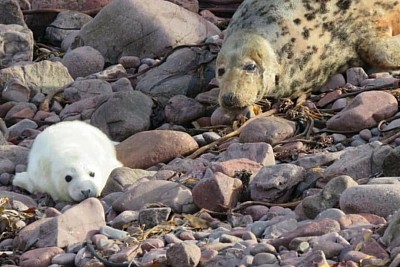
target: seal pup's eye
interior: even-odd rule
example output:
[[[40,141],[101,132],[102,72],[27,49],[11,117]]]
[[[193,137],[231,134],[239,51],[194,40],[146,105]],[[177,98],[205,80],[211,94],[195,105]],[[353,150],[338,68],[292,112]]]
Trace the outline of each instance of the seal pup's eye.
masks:
[[[220,68],[217,70],[218,76],[223,76],[225,73],[225,68]]]
[[[73,179],[71,175],[66,175],[65,177],[65,181],[68,183]]]
[[[91,177],[95,177],[95,172],[89,172],[89,176]]]
[[[251,64],[246,64],[243,68],[243,70],[245,70],[249,72],[254,72],[256,70],[257,66],[256,64],[250,63]]]

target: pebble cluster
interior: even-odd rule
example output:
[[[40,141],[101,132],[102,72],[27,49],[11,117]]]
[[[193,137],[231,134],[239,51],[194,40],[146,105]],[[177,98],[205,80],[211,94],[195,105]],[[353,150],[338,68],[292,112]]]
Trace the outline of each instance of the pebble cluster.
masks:
[[[0,4],[0,43],[7,43],[13,49],[3,49],[0,54],[0,171],[0,266],[177,266],[260,266],[264,267],[293,266],[400,266],[400,212],[400,149],[398,93],[399,79],[387,72],[367,74],[361,67],[348,69],[345,74],[337,74],[307,100],[292,118],[288,118],[288,109],[272,116],[257,116],[240,128],[226,129],[238,122],[236,113],[223,111],[217,104],[218,89],[214,79],[214,60],[223,35],[218,27],[211,23],[221,20],[208,14],[207,20],[199,15],[194,1],[176,1],[184,7],[160,0],[138,1],[84,1],[77,7],[75,1],[3,0]],[[89,198],[79,203],[54,203],[43,194],[30,194],[12,185],[14,174],[26,170],[29,150],[36,136],[47,126],[65,120],[83,120],[99,128],[115,141],[118,158],[125,165],[112,172],[100,198]],[[64,8],[77,11],[64,11],[46,21],[40,12],[24,17],[23,10],[39,10],[45,8]],[[44,35],[51,45],[37,49],[34,62],[34,35]],[[80,11],[104,7],[94,18]],[[170,47],[184,45],[167,56],[161,57]],[[170,25],[170,13],[181,17],[176,24]],[[296,132],[301,127],[309,129],[307,135]],[[185,46],[196,43],[205,41],[203,46]],[[32,23],[42,17],[42,26]],[[301,118],[313,123],[307,128]],[[225,136],[234,129],[234,134],[231,139]],[[116,16],[123,9],[126,15]],[[200,153],[198,148],[209,146]]]

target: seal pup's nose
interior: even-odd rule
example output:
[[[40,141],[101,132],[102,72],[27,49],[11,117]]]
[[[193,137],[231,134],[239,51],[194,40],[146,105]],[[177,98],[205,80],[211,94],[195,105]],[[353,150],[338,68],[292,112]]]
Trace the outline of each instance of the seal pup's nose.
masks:
[[[89,198],[90,196],[91,190],[89,189],[87,190],[82,190],[81,192],[85,199]]]

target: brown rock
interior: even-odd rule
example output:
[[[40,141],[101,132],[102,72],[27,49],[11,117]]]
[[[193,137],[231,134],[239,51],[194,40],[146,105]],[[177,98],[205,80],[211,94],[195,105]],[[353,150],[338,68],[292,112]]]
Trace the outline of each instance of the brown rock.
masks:
[[[225,152],[220,154],[218,161],[221,162],[233,159],[238,159],[245,158],[261,164],[265,166],[275,165],[275,160],[272,147],[271,145],[263,142],[258,143],[247,143],[243,144],[237,143],[233,143],[229,146]]]
[[[299,225],[294,231],[287,232],[283,234],[278,238],[273,240],[271,243],[273,245],[277,248],[282,245],[287,247],[292,239],[297,237],[318,236],[328,233],[333,232],[340,232],[340,224],[336,221],[329,218],[324,219],[312,221],[306,224]]]
[[[161,162],[165,163],[179,156],[185,155],[190,153],[197,149],[198,145],[192,137],[186,133],[182,132],[166,130],[154,130],[150,131],[146,131],[140,132],[128,138],[116,146],[117,158],[127,167],[134,168],[145,169]]]
[[[35,244],[36,247],[46,247],[50,246],[65,247],[72,244],[85,241],[87,237],[91,235],[101,227],[105,225],[104,209],[99,200],[95,198],[89,198],[67,210],[61,215],[51,218],[46,218],[40,219],[28,225],[20,231],[18,235],[15,239],[15,244],[18,249],[23,249],[33,240],[39,240]]]
[[[372,127],[377,125],[380,121],[390,117],[396,113],[398,109],[398,104],[396,98],[392,95],[388,93],[380,91],[370,91],[361,93],[355,97],[350,105],[349,105],[330,119],[327,121],[327,128],[329,129],[341,131],[359,131],[363,129]]]
[[[214,211],[225,211],[235,206],[243,189],[241,180],[227,176],[221,173],[217,172],[212,178],[208,178],[200,180],[195,186],[192,191],[194,204],[195,203],[199,208],[203,208]]]
[[[46,267],[50,265],[51,265],[51,259],[55,256],[64,252],[61,248],[57,247],[47,247],[43,248],[40,248],[31,250],[26,252],[21,255],[20,260],[20,266],[23,267]]]
[[[278,117],[266,117],[264,118],[259,118],[254,120],[245,126],[242,130],[240,134],[240,141],[244,143],[263,142],[273,145],[290,137],[295,133],[296,127],[294,122]]]

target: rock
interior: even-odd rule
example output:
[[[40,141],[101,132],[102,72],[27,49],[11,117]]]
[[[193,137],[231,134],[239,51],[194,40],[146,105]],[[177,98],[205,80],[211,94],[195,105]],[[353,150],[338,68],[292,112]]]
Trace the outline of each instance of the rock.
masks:
[[[278,117],[267,117],[263,118],[259,118],[252,121],[243,128],[240,134],[240,142],[244,143],[263,142],[273,145],[290,137],[295,133],[296,127],[294,122]]]
[[[174,182],[157,180],[137,182],[125,191],[111,206],[118,212],[121,212],[127,210],[139,210],[149,203],[161,203],[173,209],[174,212],[180,213],[185,212],[188,208],[191,210],[193,201],[191,191],[184,186]]]
[[[282,245],[288,247],[290,241],[297,237],[317,236],[333,232],[340,232],[340,225],[337,221],[330,219],[321,219],[319,220],[311,221],[307,223],[298,226],[295,230],[282,234],[279,238],[272,240],[271,244],[276,248]]]
[[[306,172],[304,168],[291,164],[278,164],[280,165],[275,165],[263,167],[250,182],[249,187],[252,199],[258,201],[263,201],[277,203],[281,203],[286,202],[290,200],[291,194],[295,188],[295,186],[305,178]]]
[[[21,137],[23,132],[28,129],[34,129],[38,128],[38,124],[35,122],[31,120],[27,119],[23,119],[10,127],[9,130],[9,139],[11,139]]]
[[[324,252],[320,250],[316,250],[309,253],[308,253],[306,257],[300,261],[300,263],[296,266],[300,267],[317,266],[329,266],[329,264],[326,259]]]
[[[392,214],[397,211],[400,204],[400,196],[399,192],[400,188],[400,185],[396,184],[367,184],[365,185],[360,185],[351,187],[345,190],[342,194],[340,198],[340,208],[346,213],[371,213],[379,216],[386,217]]]
[[[21,120],[22,119],[32,119],[35,114],[37,110],[37,108],[34,104],[30,103],[23,102],[19,102],[10,109],[7,113],[4,120],[8,121],[17,122]]]
[[[219,162],[228,161],[226,160],[245,158],[261,164],[265,166],[275,165],[275,160],[272,147],[271,145],[263,142],[258,143],[250,143],[244,144],[234,143],[229,146],[226,151],[220,154],[218,160]]]
[[[214,172],[220,172],[228,176],[232,177],[236,177],[240,175],[244,171],[248,173],[252,176],[254,177],[262,167],[262,165],[261,164],[251,160],[249,160],[245,158],[241,158],[237,159],[233,159],[220,162],[213,162],[211,166],[211,170]]]
[[[53,92],[59,89],[73,81],[67,69],[62,63],[58,62],[52,62],[47,60],[43,60],[36,63],[27,63],[22,65],[18,65],[11,67],[5,68],[0,70],[0,91],[4,91],[4,87],[8,80],[14,78],[18,79],[32,90],[33,95],[39,92],[46,94]]]
[[[23,267],[30,267],[35,266],[39,267],[50,266],[53,257],[60,254],[64,253],[64,252],[61,248],[57,247],[46,247],[44,248],[39,248],[28,251],[23,253],[20,258],[20,266]]]
[[[92,17],[86,14],[70,10],[59,12],[56,18],[46,29],[46,38],[53,44],[59,46],[66,36],[72,32],[78,32],[81,27],[85,24],[92,20]]]
[[[364,69],[360,67],[352,67],[354,68],[349,68],[346,72],[347,82],[355,86],[360,86],[363,81],[369,78],[368,77],[368,76]]]
[[[65,54],[62,60],[62,64],[66,66],[69,72],[73,79],[75,79],[78,77],[85,77],[89,75],[103,70],[105,62],[103,56],[97,50],[92,47],[88,46],[82,46],[69,51]]]
[[[118,229],[122,229],[128,224],[138,220],[139,218],[139,211],[133,211],[127,210],[122,212],[110,222],[109,222],[112,227]]]
[[[338,160],[325,169],[324,175],[325,179],[330,178],[341,175],[347,175],[351,177],[355,180],[372,176],[374,174],[382,171],[382,167],[383,161],[385,157],[391,150],[389,146],[384,146],[379,141],[374,142],[359,146],[356,148],[345,150]]]
[[[200,180],[194,187],[192,191],[194,203],[200,208],[204,208],[208,210],[215,211],[219,212],[228,210],[236,206],[238,200],[243,189],[242,181],[238,179],[230,177],[218,172],[215,172],[212,178],[208,178]]]
[[[113,1],[99,12],[95,18],[81,29],[75,47],[85,45],[90,46],[98,50],[105,58],[108,63],[116,63],[121,56],[132,55],[142,57],[155,57],[163,55],[172,47],[183,44],[200,42],[209,35],[218,34],[220,33],[219,29],[199,16],[167,1],[156,0],[146,1],[129,0],[129,1],[118,0]],[[124,16],[114,16],[123,12]],[[128,28],[130,29],[129,34],[125,34]]]
[[[340,87],[343,87],[346,83],[344,76],[341,74],[337,74],[333,76],[323,85],[321,87],[319,90],[321,92],[325,92],[331,89],[336,89]]]
[[[136,56],[130,56],[126,55],[128,56],[123,56],[119,58],[118,63],[119,64],[121,64],[125,69],[134,68],[138,68],[141,64],[140,58]]]
[[[64,98],[69,102],[76,102],[83,99],[96,96],[112,94],[113,90],[111,84],[105,81],[98,79],[86,79],[84,80],[78,80],[74,82],[66,88],[64,90]]]
[[[62,253],[54,256],[51,261],[52,264],[55,264],[63,266],[73,266],[76,254],[74,253]]]
[[[344,190],[353,186],[359,185],[349,176],[342,175],[344,176],[339,176],[332,179],[328,182],[321,192],[315,195],[309,196],[303,199],[302,203],[304,212],[309,218],[314,218],[321,212],[327,209],[335,207],[339,202],[340,196]]]
[[[126,167],[121,167],[113,170],[110,175],[104,188],[101,195],[105,196],[111,193],[116,192],[122,192],[128,185],[132,184],[142,177],[151,176],[157,172],[148,171],[139,169],[133,169]]]
[[[100,233],[100,234],[112,239],[116,239],[121,241],[125,240],[128,236],[128,234],[126,231],[115,229],[109,226],[105,225],[106,226],[102,226],[99,231]]]
[[[390,249],[400,246],[400,237],[399,233],[400,227],[399,229],[400,219],[400,212],[397,210],[389,220],[389,222],[386,229],[384,233],[380,239],[380,241]]]
[[[0,55],[0,68],[6,68],[17,62],[24,61],[31,61],[33,58],[33,33],[27,28],[23,26],[15,24],[5,25],[0,23],[0,42],[1,46]],[[3,10],[0,5],[0,20],[3,19]],[[4,81],[0,81],[0,92],[3,86]],[[2,75],[0,75],[0,79],[3,79]]]
[[[42,218],[28,225],[20,231],[15,239],[16,248],[23,250],[32,240],[39,240],[35,244],[37,248],[52,246],[61,247],[61,248],[78,242],[82,242],[86,240],[88,234],[92,233],[105,225],[104,210],[99,200],[95,198],[89,198],[68,209],[62,214],[52,218]]]
[[[124,166],[132,168],[146,169],[158,163],[170,161],[176,157],[188,154],[199,148],[197,144],[191,136],[186,133],[167,130],[153,130],[151,131],[146,131],[140,132],[128,138],[116,146],[117,156]]]
[[[113,96],[99,106],[93,114],[91,118],[91,124],[99,128],[109,136],[113,140],[118,141],[122,141],[135,134],[147,130],[150,126],[150,116],[152,113],[153,102],[151,98],[140,92],[136,91],[130,91],[124,92],[120,92],[114,93]]]
[[[168,219],[171,213],[171,208],[167,207],[163,207],[159,208],[146,208],[139,211],[139,223],[145,227],[145,229],[149,229],[166,222]]]
[[[164,63],[152,69],[141,76],[139,78],[136,89],[145,93],[146,94],[157,98],[161,103],[166,104],[172,96],[181,95],[190,97],[194,97],[199,93],[206,90],[207,85],[211,80],[214,77],[215,67],[212,60],[214,56],[211,52],[203,50],[199,48],[182,48],[171,54]],[[205,64],[205,62],[210,62],[212,63]],[[130,0],[134,2],[138,0]]]
[[[194,99],[187,97],[183,95],[176,95],[169,99],[167,106],[165,108],[165,114],[167,121],[173,123],[178,124],[182,124],[189,123],[203,116],[205,111],[205,107]]]
[[[394,115],[398,109],[398,104],[396,98],[391,94],[381,91],[369,91],[358,94],[348,106],[327,121],[327,128],[332,130],[343,131],[358,131],[375,126],[382,120],[386,119]]]
[[[100,96],[89,97],[65,106],[61,111],[59,115],[62,120],[75,120],[73,119],[85,120],[90,119],[95,111],[99,106],[107,101],[111,96],[112,95],[98,95]]]
[[[13,24],[17,24],[21,26],[26,27],[27,26],[24,20],[24,17],[17,0],[4,0],[0,2],[0,24],[6,24],[4,25]]]
[[[391,176],[400,176],[400,168],[398,163],[400,158],[400,146],[397,146],[386,155],[383,162],[382,168],[384,176],[390,177]]]
[[[117,80],[117,81],[112,83],[112,88],[113,92],[129,91],[133,91],[134,90],[131,83],[129,79],[125,77],[123,77]]]
[[[2,92],[2,97],[3,99],[8,101],[23,102],[29,102],[31,95],[31,91],[29,87],[22,83],[19,79],[13,78],[11,78],[5,83],[4,88]]]
[[[25,165],[27,165],[29,151],[30,150],[24,147],[13,145],[1,145],[0,148],[0,160],[5,159],[7,159],[11,161],[16,165],[20,164]]]
[[[168,249],[166,254],[167,256],[168,264],[169,264],[173,267],[193,267],[197,266],[200,261],[201,253],[201,251],[199,247],[192,243],[186,242],[181,242],[183,243],[176,244]]]
[[[9,204],[10,204],[12,208],[19,210],[17,207],[20,206],[24,206],[28,208],[37,208],[38,205],[37,205],[36,201],[31,198],[31,197],[13,192],[4,191],[0,190],[0,198],[8,198],[9,200]]]

